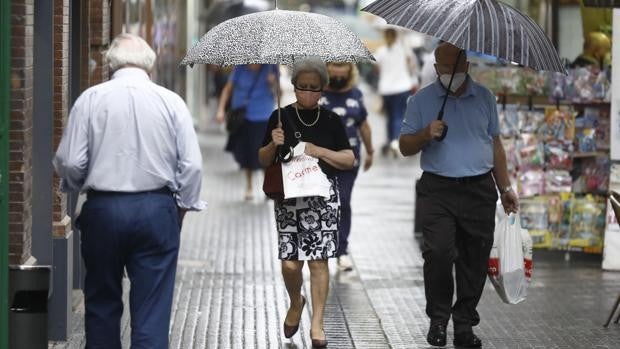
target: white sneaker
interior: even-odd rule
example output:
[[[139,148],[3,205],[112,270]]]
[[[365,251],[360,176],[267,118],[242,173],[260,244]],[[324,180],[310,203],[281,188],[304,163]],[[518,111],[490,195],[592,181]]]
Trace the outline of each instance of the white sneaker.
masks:
[[[345,271],[352,271],[353,269],[353,263],[350,257],[346,254],[339,256],[338,258],[338,266],[340,270]]]
[[[400,158],[401,156],[398,140],[392,140],[389,146],[390,152],[391,153],[393,158]]]

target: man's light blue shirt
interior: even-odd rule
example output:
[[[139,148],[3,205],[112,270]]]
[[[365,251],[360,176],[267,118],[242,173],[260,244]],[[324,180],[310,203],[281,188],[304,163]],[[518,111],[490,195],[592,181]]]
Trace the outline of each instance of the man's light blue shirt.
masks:
[[[125,192],[137,192],[169,187],[176,195],[177,205],[182,208],[201,211],[206,205],[200,198],[202,175],[202,158],[190,113],[182,99],[175,93],[153,83],[145,71],[137,68],[121,68],[114,73],[111,80],[89,88],[77,99],[72,109],[53,163],[57,172],[62,179],[61,190],[65,191],[90,190]]]
[[[449,95],[446,102],[443,119],[448,126],[447,136],[441,142],[433,140],[422,148],[421,161],[421,170],[447,177],[462,177],[479,175],[490,171],[493,167],[494,162],[493,147],[493,137],[499,135],[499,122],[497,113],[495,96],[486,88],[468,77],[465,92],[458,97]],[[400,135],[414,134],[426,127],[437,117],[447,90],[437,81],[419,91],[408,100],[407,107]]]

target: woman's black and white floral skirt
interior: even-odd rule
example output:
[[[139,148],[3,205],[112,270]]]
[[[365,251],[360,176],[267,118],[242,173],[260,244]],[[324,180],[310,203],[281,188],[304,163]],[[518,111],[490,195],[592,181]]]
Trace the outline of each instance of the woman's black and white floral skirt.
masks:
[[[329,199],[321,197],[310,197],[290,199],[275,204],[275,214],[277,230],[279,234],[279,260],[324,260],[336,256],[340,215],[340,203],[335,180],[330,179],[332,185],[330,191],[331,195]]]

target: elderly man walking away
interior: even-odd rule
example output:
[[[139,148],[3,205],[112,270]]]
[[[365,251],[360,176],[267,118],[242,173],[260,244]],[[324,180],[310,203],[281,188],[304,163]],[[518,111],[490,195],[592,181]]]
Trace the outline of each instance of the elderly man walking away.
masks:
[[[427,305],[426,312],[430,319],[430,328],[426,339],[430,345],[446,346],[446,327],[451,316],[454,324],[454,344],[458,347],[481,347],[481,340],[472,332],[472,327],[479,323],[479,315],[476,310],[485,283],[488,257],[493,243],[494,221],[498,188],[504,209],[507,213],[517,211],[518,201],[516,194],[512,191],[506,165],[506,155],[499,137],[498,119],[494,95],[487,89],[474,81],[467,75],[468,65],[465,52],[450,44],[444,42],[435,50],[437,81],[421,90],[409,100],[400,137],[400,151],[406,157],[422,151],[421,166],[424,172],[417,186],[418,219],[423,233],[424,282]],[[448,94],[443,120],[435,120],[447,93]],[[453,305],[454,279],[456,279],[456,301]],[[445,139],[441,138],[446,130]]]
[[[157,56],[144,40],[134,35],[122,34],[113,40],[106,57],[113,72],[111,80],[88,89],[75,101],[53,164],[62,180],[62,191],[83,191],[87,193],[87,200],[76,223],[82,232],[82,252],[86,267],[85,294],[85,311],[86,348],[121,349],[120,321],[123,310],[122,293],[122,279],[125,268],[131,282],[130,303],[132,348],[167,348],[171,308],[182,221],[186,210],[202,210],[205,205],[199,198],[202,174],[202,159],[190,114],[183,100],[176,94],[152,82],[148,77]]]

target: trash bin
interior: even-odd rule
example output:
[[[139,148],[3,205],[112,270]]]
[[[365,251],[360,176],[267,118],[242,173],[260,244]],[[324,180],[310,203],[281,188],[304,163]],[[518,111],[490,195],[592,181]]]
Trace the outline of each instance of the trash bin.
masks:
[[[50,282],[51,266],[37,265],[33,266],[19,265],[11,265],[9,269],[9,349],[31,349],[48,348],[48,315],[47,306],[50,289]]]

